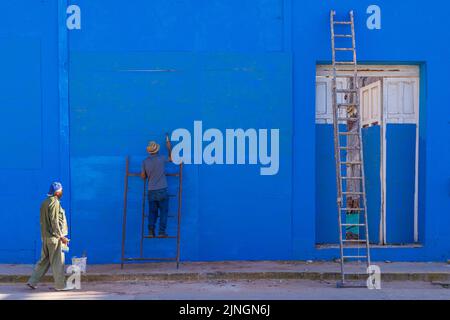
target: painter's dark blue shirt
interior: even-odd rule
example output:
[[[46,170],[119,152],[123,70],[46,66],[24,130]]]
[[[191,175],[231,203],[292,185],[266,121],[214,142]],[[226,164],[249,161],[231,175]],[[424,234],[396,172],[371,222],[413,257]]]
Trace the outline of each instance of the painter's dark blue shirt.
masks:
[[[148,190],[157,190],[167,188],[167,182],[165,173],[165,169],[166,157],[162,155],[156,154],[158,155],[150,155],[143,161],[142,166],[142,170],[145,171],[148,181]]]

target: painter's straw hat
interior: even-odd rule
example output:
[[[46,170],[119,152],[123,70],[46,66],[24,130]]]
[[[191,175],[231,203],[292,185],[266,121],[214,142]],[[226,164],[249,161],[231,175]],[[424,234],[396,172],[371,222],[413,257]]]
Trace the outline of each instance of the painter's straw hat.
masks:
[[[160,145],[154,141],[150,141],[148,144],[147,148],[147,152],[151,154],[154,154],[158,152],[160,148]]]

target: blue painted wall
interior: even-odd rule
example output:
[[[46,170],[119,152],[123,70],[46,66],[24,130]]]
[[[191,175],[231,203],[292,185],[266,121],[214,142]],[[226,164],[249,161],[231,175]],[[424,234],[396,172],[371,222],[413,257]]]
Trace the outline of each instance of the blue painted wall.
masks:
[[[416,133],[416,126],[413,124],[388,124],[386,129],[387,151],[386,186],[387,190],[386,209],[386,239],[388,243],[400,244],[405,243],[412,243],[414,240],[414,219],[415,165]]]
[[[364,165],[366,184],[365,186],[366,190],[366,195],[368,215],[369,231],[369,238],[372,243],[379,243],[380,231],[379,229],[381,216],[381,181],[380,177],[381,159],[380,126],[377,125],[362,129]],[[410,211],[408,214],[412,214]]]
[[[304,154],[315,154],[316,140],[310,138],[315,130],[314,96],[315,92],[315,64],[330,60],[328,12],[333,8],[340,13],[346,13],[350,8],[356,12],[358,59],[368,63],[423,63],[421,69],[420,141],[421,155],[419,162],[421,177],[419,184],[419,226],[420,238],[423,248],[382,248],[372,250],[373,259],[406,260],[442,260],[449,256],[449,237],[446,231],[450,223],[450,217],[441,211],[450,212],[450,204],[447,183],[450,171],[449,161],[450,153],[448,146],[450,131],[448,126],[449,112],[440,102],[448,100],[450,94],[444,89],[445,75],[449,68],[443,57],[449,52],[449,35],[444,32],[447,17],[440,9],[448,9],[448,4],[441,1],[433,1],[427,4],[428,10],[424,10],[424,3],[417,1],[330,1],[326,2],[308,1],[292,1],[292,44],[294,71],[294,128],[293,207],[294,255],[298,257],[328,258],[337,256],[337,249],[316,249],[314,233],[316,229],[315,202],[309,202],[304,199],[314,198],[315,172],[310,170],[314,165],[315,159]],[[368,30],[365,25],[366,9],[370,4],[378,4],[382,10],[382,30],[374,31]]]
[[[164,132],[180,127],[190,128],[194,120],[203,120],[205,127],[230,128],[268,127],[281,129],[280,171],[277,176],[261,177],[256,166],[186,166],[183,204],[182,255],[183,260],[260,259],[330,259],[339,255],[336,249],[317,249],[316,206],[316,156],[327,150],[316,151],[315,96],[315,67],[318,62],[330,60],[329,27],[329,12],[333,7],[340,15],[355,9],[359,60],[367,62],[421,63],[420,148],[420,238],[423,248],[382,248],[373,250],[373,259],[406,260],[443,260],[448,258],[450,249],[450,186],[449,109],[450,93],[445,86],[450,67],[447,62],[450,51],[447,23],[450,5],[442,1],[403,1],[333,0],[327,1],[259,0],[145,1],[107,1],[69,0],[82,9],[82,30],[67,31],[67,46],[58,45],[58,15],[66,16],[64,8],[58,8],[56,0],[42,2],[22,1],[2,1],[0,8],[3,12],[0,34],[1,56],[8,61],[8,76],[0,76],[1,83],[11,95],[2,95],[1,119],[12,119],[0,130],[3,156],[0,165],[0,196],[2,200],[0,262],[34,262],[39,244],[38,206],[51,180],[66,176],[65,166],[70,165],[70,192],[66,195],[70,205],[73,247],[71,253],[77,255],[86,250],[91,262],[118,262],[120,255],[120,237],[124,163],[125,154],[132,156],[132,167],[137,170],[145,152],[146,141],[153,138],[162,141]],[[382,8],[382,30],[370,31],[365,27],[366,7],[375,3]],[[59,84],[66,78],[58,65],[65,53],[68,60],[69,112],[60,101]],[[129,185],[136,192],[130,199],[130,209],[139,214],[142,184],[137,180]],[[19,114],[3,106],[16,104],[28,108],[24,121],[19,120]],[[139,68],[173,69],[177,71],[154,74],[131,72]],[[70,140],[61,131],[61,121],[66,116],[70,116]],[[131,236],[127,251],[131,256],[136,239]],[[70,153],[59,149],[70,141]],[[171,250],[168,244],[153,249],[162,251]],[[31,145],[25,155],[22,148],[24,141]],[[129,235],[139,224],[131,221]],[[334,188],[335,181],[331,179],[327,188]],[[34,114],[41,114],[41,121],[36,121]]]
[[[102,253],[104,246],[92,246],[89,239],[103,238],[115,260],[120,257],[120,244],[125,162],[125,155],[132,156],[132,170],[139,171],[141,162],[146,156],[145,148],[148,140],[154,139],[163,144],[164,133],[179,128],[193,129],[193,120],[202,120],[204,129],[217,128],[224,132],[226,128],[281,128],[280,148],[283,155],[290,155],[292,102],[290,76],[291,64],[290,55],[282,53],[239,54],[235,53],[84,53],[72,52],[70,62],[71,171],[73,194],[73,249],[85,249],[102,262],[112,257]],[[290,229],[290,205],[291,193],[289,188],[291,176],[291,156],[282,156],[279,174],[270,177],[259,175],[259,166],[235,165],[231,166],[185,165],[184,184],[182,238],[182,259],[239,259],[245,256],[251,259],[288,258],[290,253],[290,233],[281,234],[274,238],[264,236]],[[130,215],[137,217],[129,226],[139,231],[142,182],[138,178],[129,190],[137,196],[130,199]],[[139,232],[128,232],[130,254],[139,242]],[[150,248],[156,242],[171,242],[166,240],[146,240]],[[102,228],[83,228],[87,221]],[[176,213],[176,202],[172,202],[170,211]],[[175,243],[168,243],[166,247],[173,247]],[[169,70],[171,71],[152,72],[152,70]],[[178,181],[172,181],[173,188]]]
[[[0,262],[32,262],[36,260],[40,252],[39,215],[40,202],[47,192],[51,180],[61,178],[59,144],[58,61],[58,43],[57,38],[58,30],[56,1],[37,2],[33,1],[1,1],[0,8],[2,15],[0,22],[0,90],[0,200],[3,204],[0,210]]]
[[[386,133],[387,154],[386,165],[386,243],[390,245],[414,244],[414,212],[416,137],[416,124],[387,124]],[[335,179],[335,168],[333,134],[333,126],[329,124],[316,124],[316,244],[336,244],[339,240],[338,229],[335,221],[337,212],[336,199],[336,186],[329,183]],[[362,129],[366,186],[367,205],[369,225],[369,238],[372,244],[380,244],[381,194],[381,155],[380,126],[376,125]],[[346,175],[344,168],[341,175]],[[345,155],[340,155],[344,159]]]
[[[336,197],[337,193],[336,188],[336,174],[334,152],[333,125],[329,124],[316,124],[316,139],[315,176],[316,188],[315,192],[316,208],[316,243],[320,245],[325,244],[335,244],[339,243],[339,236],[337,224],[337,210]],[[380,126],[371,126],[362,130],[366,184],[366,191],[369,225],[369,238],[372,243],[379,243],[379,234],[381,189],[380,172]],[[345,167],[341,171],[342,176],[347,175]],[[346,144],[344,136],[341,140],[342,145]],[[342,124],[341,131],[346,130]],[[340,158],[345,159],[344,152]],[[360,229],[361,235],[364,230]]]

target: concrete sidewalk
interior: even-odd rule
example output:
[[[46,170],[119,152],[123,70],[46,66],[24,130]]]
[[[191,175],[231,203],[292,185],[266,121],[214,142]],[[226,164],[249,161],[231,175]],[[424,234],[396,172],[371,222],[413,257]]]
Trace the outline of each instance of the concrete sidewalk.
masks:
[[[274,279],[337,280],[340,275],[340,263],[331,262],[275,261],[228,261],[224,262],[182,262],[178,270],[175,263],[153,263],[125,264],[123,271],[118,264],[96,265],[88,265],[86,274],[82,276],[82,281],[124,281],[147,280],[195,281],[200,280],[251,280]],[[372,262],[380,267],[383,281],[421,281],[450,283],[450,263],[420,263],[398,262],[393,263],[379,262]],[[0,283],[26,282],[33,269],[33,265],[9,264],[1,264],[0,269]],[[357,279],[359,275],[365,272],[364,264],[346,263],[346,271],[354,274],[348,279]],[[49,273],[42,281],[53,281]],[[359,278],[366,279],[365,274]]]

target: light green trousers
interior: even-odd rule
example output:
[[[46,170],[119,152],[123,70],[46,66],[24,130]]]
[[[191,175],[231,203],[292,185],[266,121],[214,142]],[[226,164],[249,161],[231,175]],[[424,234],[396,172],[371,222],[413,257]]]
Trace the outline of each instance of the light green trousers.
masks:
[[[36,265],[34,270],[28,282],[33,285],[36,285],[40,280],[47,272],[51,266],[56,289],[63,289],[65,286],[65,273],[64,268],[65,258],[64,253],[61,249],[61,241],[56,238],[46,238],[42,240],[41,258]]]

